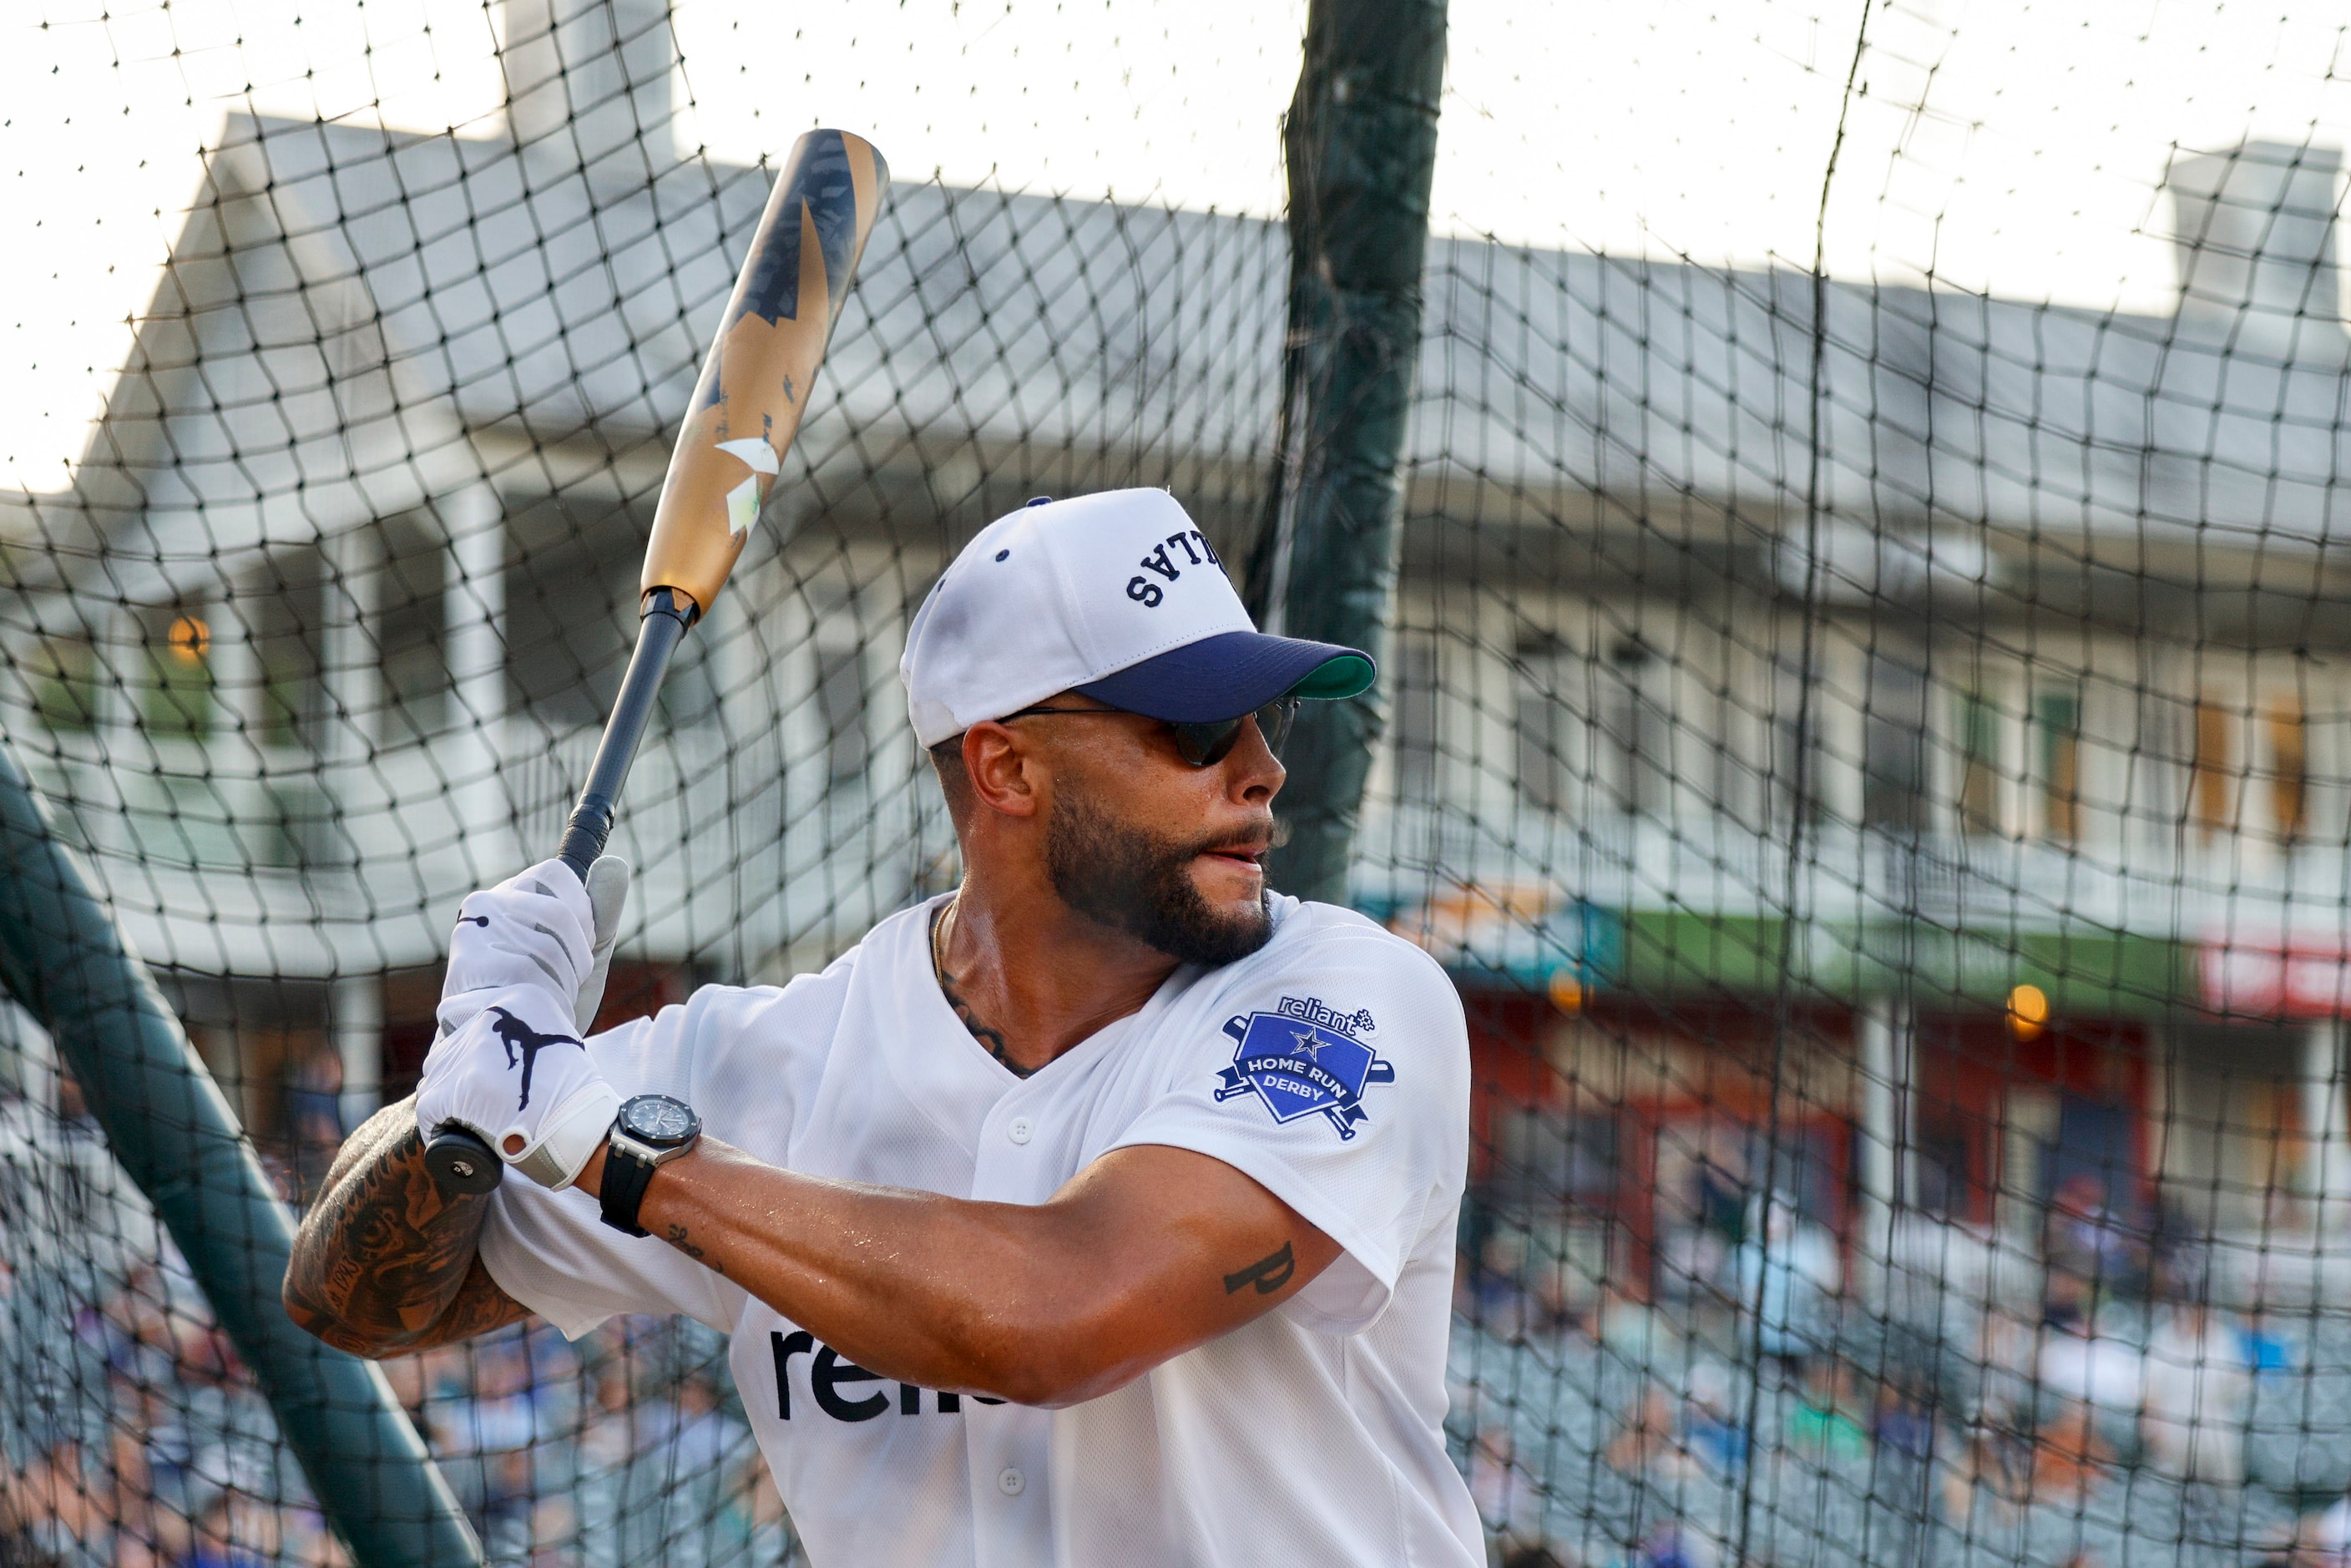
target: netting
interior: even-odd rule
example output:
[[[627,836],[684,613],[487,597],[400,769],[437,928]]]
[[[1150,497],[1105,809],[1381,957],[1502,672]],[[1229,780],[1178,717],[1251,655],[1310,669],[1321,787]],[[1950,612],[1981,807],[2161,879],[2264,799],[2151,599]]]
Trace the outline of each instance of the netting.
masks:
[[[1715,1564],[2335,1562],[2351,1548],[2351,1170],[2342,1025],[2351,982],[2351,641],[2339,540],[2351,365],[2339,261],[2346,29],[2326,9],[1959,5],[1663,3],[1599,16],[1455,8],[1384,707],[1349,896],[1446,963],[1468,1006],[1476,1087],[1447,1426],[1501,1562]],[[194,1],[88,12],[52,0],[16,48],[1,163],[21,180],[10,495],[0,520],[0,724],[295,1205],[347,1131],[415,1080],[457,899],[551,851],[628,652],[641,549],[680,412],[779,151],[812,118],[872,132],[897,175],[784,477],[723,598],[690,639],[628,789],[615,846],[639,871],[606,1024],[720,981],[771,983],[823,964],[883,915],[954,883],[956,851],[894,680],[905,620],[956,545],[1029,496],[1165,484],[1238,563],[1274,507],[1288,273],[1276,135],[1302,16],[1208,23],[1144,5],[795,17],[648,0],[523,0],[305,15]],[[0,1563],[340,1561],[265,1403],[37,1027],[7,1011],[0,1035]],[[778,1563],[795,1552],[713,1335],[641,1318],[569,1343],[541,1323],[386,1366],[496,1563]]]

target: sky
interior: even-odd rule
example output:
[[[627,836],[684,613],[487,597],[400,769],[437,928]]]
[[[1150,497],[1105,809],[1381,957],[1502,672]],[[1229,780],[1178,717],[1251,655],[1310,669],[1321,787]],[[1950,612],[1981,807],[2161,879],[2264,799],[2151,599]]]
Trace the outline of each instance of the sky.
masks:
[[[2128,310],[2168,310],[2176,287],[2163,172],[2179,151],[2220,150],[2249,137],[2341,148],[2351,142],[2351,25],[2339,3],[2220,0],[1453,0],[1433,211],[1438,228],[1520,243],[1750,266],[1812,266],[1817,241],[1831,274]],[[472,0],[16,0],[0,31],[0,485],[47,491],[66,484],[201,175],[202,154],[231,111],[318,115],[485,136],[499,130],[498,6]],[[1276,215],[1281,209],[1279,120],[1296,81],[1303,0],[676,0],[681,141],[733,160],[776,154],[813,123],[867,132],[903,177],[922,176]],[[1838,168],[1823,225],[1822,178],[1834,143]]]

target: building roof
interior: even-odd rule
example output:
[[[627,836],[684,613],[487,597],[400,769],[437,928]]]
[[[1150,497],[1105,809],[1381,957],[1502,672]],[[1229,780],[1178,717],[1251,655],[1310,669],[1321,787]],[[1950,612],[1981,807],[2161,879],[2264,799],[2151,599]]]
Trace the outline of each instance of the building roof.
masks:
[[[767,170],[717,162],[639,161],[635,178],[590,177],[544,148],[319,123],[233,119],[81,471],[77,497],[102,533],[141,535],[130,557],[184,555],[179,527],[197,523],[209,553],[355,526],[488,477],[475,435],[506,430],[542,444],[588,443],[611,455],[668,445],[769,184]],[[1183,212],[901,183],[869,250],[826,367],[836,400],[803,436],[802,464],[935,465],[954,447],[1035,451],[1242,445],[1253,463],[1271,427],[1272,379],[1259,362],[1279,340],[1283,239],[1277,225]]]
[[[1926,570],[1980,571],[1983,528],[2093,556],[2166,545],[2307,548],[2343,529],[2346,339],[2338,320],[2265,308],[2141,317],[1898,286],[1826,284],[1792,271],[1727,269],[1447,238],[1432,242],[1412,469],[1416,504],[1536,524],[1599,522],[1799,538],[1813,486],[1837,531],[1820,565],[1882,589]],[[78,497],[110,528],[200,514],[210,549],[350,525],[481,477],[469,434],[504,428],[615,452],[667,445],[769,182],[767,171],[707,160],[606,160],[593,178],[546,146],[246,117],[233,119],[81,474]],[[901,181],[872,241],[827,367],[838,401],[804,437],[804,465],[935,467],[966,444],[988,456],[1140,449],[1256,468],[1271,438],[1286,258],[1281,227],[1263,220]],[[1824,447],[1813,468],[1815,297],[1823,304],[1817,383]],[[180,554],[160,537],[139,555]]]

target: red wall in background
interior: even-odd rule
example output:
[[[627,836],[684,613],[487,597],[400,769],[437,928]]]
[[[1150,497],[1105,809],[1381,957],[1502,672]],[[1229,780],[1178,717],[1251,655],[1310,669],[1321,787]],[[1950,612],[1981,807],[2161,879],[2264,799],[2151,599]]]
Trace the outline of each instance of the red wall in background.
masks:
[[[1993,1219],[2009,1092],[2021,1085],[2043,1088],[2127,1119],[2128,1180],[2111,1195],[2126,1205],[2143,1206],[2150,1195],[2147,1045],[2144,1026],[2126,1021],[2056,1019],[2035,1040],[2013,1039],[2004,1014],[1922,1014],[1917,1030],[1913,1138],[1920,1180],[1913,1199],[1945,1204],[1952,1218],[1983,1225]],[[1604,997],[1593,999],[1583,1019],[1603,1035],[1687,1040],[1698,1047],[1699,1078],[1677,1078],[1615,1103],[1618,1181],[1609,1212],[1618,1230],[1614,1269],[1630,1283],[1647,1279],[1656,1239],[1659,1136],[1702,1138],[1707,1123],[1765,1126],[1771,1110],[1768,1071],[1773,1021],[1769,1010],[1725,1001],[1667,1007]],[[1545,1051],[1562,1018],[1548,999],[1518,992],[1468,991],[1463,996],[1469,1026],[1472,1079],[1470,1176],[1474,1183],[1492,1172],[1497,1113],[1510,1108],[1568,1111],[1569,1088]],[[1853,1119],[1845,1107],[1803,1103],[1783,1087],[1778,1109],[1783,1148],[1801,1145],[1833,1193],[1821,1216],[1842,1232],[1852,1214]],[[1842,1051],[1853,1038],[1854,1017],[1842,1007],[1801,1009],[1791,1021],[1791,1039]]]
[[[2017,1087],[2041,1088],[2127,1114],[2130,1131],[2129,1184],[2111,1196],[2135,1205],[2146,1202],[2150,1193],[2152,1149],[2147,1135],[2147,1042],[2144,1025],[2117,1019],[2057,1020],[2035,1040],[2015,1040],[2003,1015],[1977,1014],[1924,1014],[1917,1027],[1914,1137],[1922,1165],[1947,1148],[1959,1155],[1965,1165],[1950,1183],[1952,1217],[1985,1225],[1994,1218],[1994,1194],[2005,1152],[2008,1093]],[[1922,1172],[1922,1185],[1933,1185],[1932,1173]]]

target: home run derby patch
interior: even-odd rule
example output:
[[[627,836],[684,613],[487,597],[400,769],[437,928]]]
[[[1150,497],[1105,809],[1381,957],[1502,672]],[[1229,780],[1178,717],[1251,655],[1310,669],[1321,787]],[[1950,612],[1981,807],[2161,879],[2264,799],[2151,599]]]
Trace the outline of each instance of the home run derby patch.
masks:
[[[1220,1071],[1221,1083],[1214,1096],[1219,1102],[1254,1092],[1280,1124],[1317,1113],[1328,1117],[1343,1140],[1355,1136],[1355,1124],[1368,1119],[1361,1102],[1367,1085],[1394,1083],[1395,1069],[1353,1036],[1374,1027],[1368,1011],[1343,1015],[1317,999],[1283,997],[1277,1011],[1235,1015],[1222,1028],[1236,1042],[1234,1063]]]

